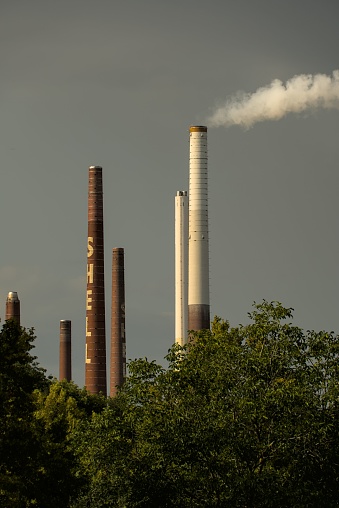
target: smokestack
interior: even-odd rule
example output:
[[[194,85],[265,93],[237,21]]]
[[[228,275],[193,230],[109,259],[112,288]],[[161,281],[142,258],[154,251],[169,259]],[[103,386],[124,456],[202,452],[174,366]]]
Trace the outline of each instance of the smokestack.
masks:
[[[20,326],[20,301],[18,297],[18,293],[13,291],[14,292],[9,292],[6,301],[6,315],[5,319],[7,320],[11,319],[15,320]]]
[[[177,191],[175,198],[175,341],[182,346],[187,342],[188,318],[188,200],[187,191]]]
[[[103,200],[102,167],[98,166],[89,166],[88,221],[87,277],[86,316],[86,352],[85,375],[85,384],[90,393],[96,394],[102,392],[105,396],[107,392],[106,369],[106,345],[105,322],[105,298],[104,275],[104,249],[103,226]]]
[[[114,248],[112,251],[112,292],[111,315],[111,347],[110,370],[110,397],[116,396],[117,391],[117,387],[122,385],[126,376],[126,347],[125,324],[125,292],[124,269],[124,248]]]
[[[189,330],[210,329],[209,275],[209,249],[208,226],[208,183],[207,150],[207,127],[203,126],[190,126],[190,165],[189,198],[189,264],[188,309],[188,326]]]
[[[60,320],[60,339],[59,362],[59,379],[60,381],[64,380],[71,381],[71,326],[71,320]]]

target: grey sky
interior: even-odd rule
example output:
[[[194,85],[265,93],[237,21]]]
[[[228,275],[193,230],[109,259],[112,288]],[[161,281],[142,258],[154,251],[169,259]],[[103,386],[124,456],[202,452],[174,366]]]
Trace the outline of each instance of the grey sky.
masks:
[[[127,357],[145,356],[161,361],[174,339],[174,198],[176,191],[188,189],[188,125],[203,123],[216,105],[239,90],[252,92],[278,78],[284,81],[299,73],[330,73],[339,67],[338,1],[303,0],[141,1],[70,1],[14,0],[0,3],[0,85],[1,221],[0,292],[2,317],[8,290],[18,291],[21,302],[23,326],[34,326],[38,337],[35,351],[42,366],[58,376],[59,319],[72,319],[73,334],[73,369],[75,382],[84,384],[85,296],[88,165],[103,165],[104,183],[107,327],[109,339],[110,315],[111,248],[124,246],[126,259]],[[339,238],[337,225],[339,172],[338,111],[320,111],[288,116],[278,122],[263,122],[244,132],[240,127],[209,129],[211,312],[230,320],[232,326],[245,321],[253,301],[276,300],[295,308],[295,323],[307,328],[338,330],[338,270]]]

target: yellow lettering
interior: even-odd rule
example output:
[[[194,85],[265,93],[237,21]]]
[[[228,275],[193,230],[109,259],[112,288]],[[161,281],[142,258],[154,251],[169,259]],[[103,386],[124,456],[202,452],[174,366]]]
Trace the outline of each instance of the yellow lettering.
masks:
[[[87,354],[88,348],[86,343],[86,363],[91,363],[91,359],[89,358],[88,358]]]
[[[92,298],[89,296],[92,295],[92,290],[87,290],[86,306],[86,310],[92,310],[92,304],[91,306]]]
[[[93,283],[93,264],[87,264],[87,283]]]
[[[86,317],[86,337],[90,337],[91,335],[91,331],[88,330],[88,317]],[[87,349],[87,345],[86,343],[86,347]],[[87,352],[86,355],[87,357]]]
[[[93,244],[92,246],[93,242],[93,237],[88,237],[88,248],[87,257],[91,257],[93,255],[94,249]]]

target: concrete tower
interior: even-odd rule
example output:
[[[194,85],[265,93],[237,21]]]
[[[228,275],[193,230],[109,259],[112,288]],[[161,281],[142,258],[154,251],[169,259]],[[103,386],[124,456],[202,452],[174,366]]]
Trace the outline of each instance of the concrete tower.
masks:
[[[189,186],[189,264],[188,293],[188,329],[193,330],[210,329],[210,322],[209,281],[209,249],[208,216],[208,184],[207,127],[203,126],[190,126],[190,153]]]
[[[65,380],[70,381],[72,376],[71,371],[71,320],[60,320],[60,338],[59,361],[59,381]]]
[[[122,385],[126,376],[126,346],[125,323],[125,292],[124,269],[124,248],[114,248],[112,252],[112,293],[111,316],[111,344],[110,367],[110,397],[115,396],[117,392],[117,387]]]
[[[107,392],[106,369],[106,343],[105,320],[105,298],[104,275],[104,248],[103,225],[103,200],[102,167],[98,166],[90,166],[89,171],[88,219],[87,277],[86,316],[86,352],[85,375],[85,384],[88,390],[93,394],[102,392],[105,396]]]
[[[177,191],[175,198],[175,341],[183,346],[187,341],[188,319],[188,200],[187,191]]]
[[[19,300],[17,292],[9,292],[6,301],[6,314],[5,318],[6,320],[13,319],[20,325],[20,300]]]

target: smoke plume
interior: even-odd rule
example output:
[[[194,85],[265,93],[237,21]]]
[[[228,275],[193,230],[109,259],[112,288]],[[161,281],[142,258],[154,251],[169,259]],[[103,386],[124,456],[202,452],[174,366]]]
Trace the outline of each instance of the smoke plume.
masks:
[[[290,113],[299,113],[308,109],[325,108],[339,108],[339,70],[335,70],[331,77],[323,74],[309,75],[296,75],[285,83],[275,78],[269,85],[260,88],[253,93],[240,92],[226,101],[224,105],[216,109],[214,113],[208,118],[207,123],[210,127],[240,125],[246,129],[258,122],[268,120],[278,120]]]

